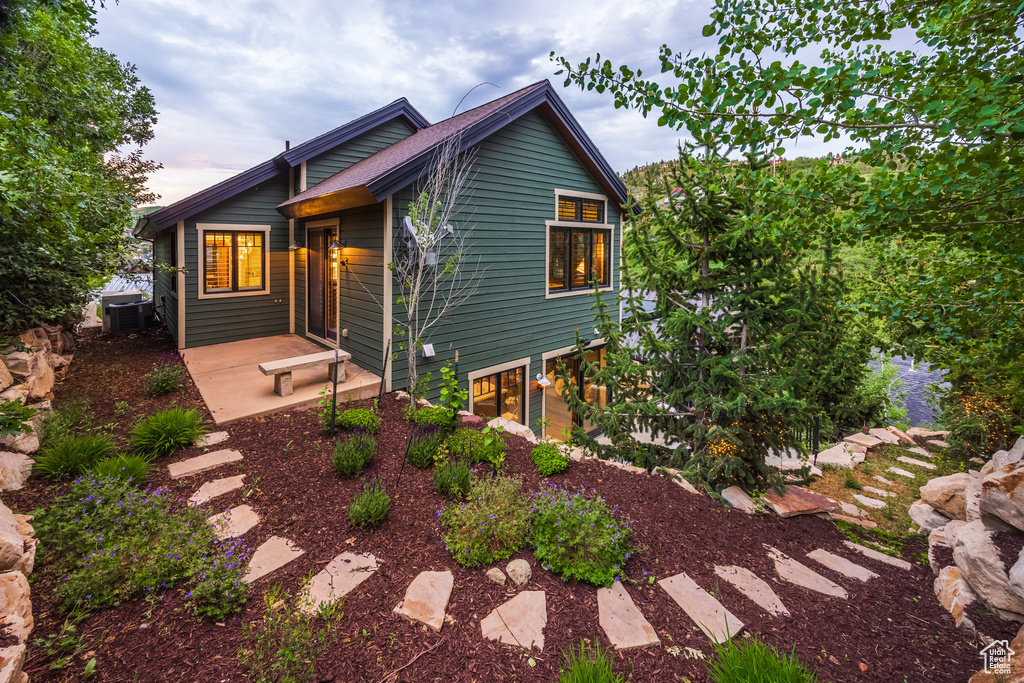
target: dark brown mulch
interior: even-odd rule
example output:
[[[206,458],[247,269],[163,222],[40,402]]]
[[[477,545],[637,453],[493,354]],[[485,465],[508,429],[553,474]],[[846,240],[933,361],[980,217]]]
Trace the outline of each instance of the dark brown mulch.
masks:
[[[90,657],[97,658],[95,681],[237,681],[246,678],[236,656],[243,642],[241,624],[259,619],[262,593],[274,582],[294,591],[301,580],[344,551],[371,552],[381,561],[381,569],[345,599],[341,643],[316,665],[320,681],[379,681],[398,668],[397,681],[550,681],[557,677],[561,652],[579,644],[581,638],[609,646],[598,622],[596,588],[566,582],[537,566],[527,551],[516,553],[533,565],[533,579],[524,589],[546,591],[548,620],[543,651],[527,653],[481,639],[479,621],[511,595],[485,577],[483,569],[465,569],[454,562],[442,544],[436,514],[442,499],[434,492],[431,473],[401,463],[411,426],[401,418],[402,403],[391,394],[380,405],[383,426],[374,463],[385,479],[393,503],[388,519],[376,530],[351,529],[346,508],[360,487],[360,480],[339,480],[329,459],[333,441],[321,434],[310,411],[294,411],[230,424],[227,446],[242,451],[244,462],[195,477],[184,484],[170,482],[163,464],[197,455],[194,447],[161,461],[152,482],[188,497],[203,482],[242,471],[256,493],[246,500],[242,491],[215,500],[210,513],[248,502],[259,512],[262,522],[244,537],[253,548],[274,534],[286,536],[307,551],[302,557],[254,585],[246,611],[222,625],[188,616],[180,591],[167,591],[155,605],[139,601],[92,615],[79,626],[84,648],[70,669],[50,670],[53,657],[33,645],[26,667],[34,681],[75,680]],[[978,668],[978,646],[961,633],[933,597],[931,569],[916,564],[909,573],[866,558],[850,557],[881,576],[862,585],[816,565],[804,555],[819,546],[849,557],[842,534],[828,521],[810,516],[784,520],[771,515],[751,516],[725,509],[708,497],[692,495],[665,479],[623,472],[588,461],[548,479],[564,486],[593,488],[634,520],[635,553],[628,567],[627,590],[662,639],[662,647],[615,653],[615,668],[634,681],[707,680],[705,662],[685,657],[689,646],[711,658],[713,650],[707,639],[654,581],[684,571],[716,596],[761,639],[797,655],[827,681],[964,681]],[[115,400],[128,400],[140,415],[167,404],[142,398],[137,380],[170,346],[160,333],[148,332],[139,335],[86,340],[76,357],[77,368],[60,386],[59,397],[88,394],[100,420],[109,419]],[[419,571],[451,569],[456,579],[449,609],[454,621],[438,635],[407,622],[391,612]],[[847,588],[850,600],[829,599],[776,580],[763,544],[769,543]],[[793,616],[773,619],[714,573],[714,564],[741,564],[770,582]],[[43,564],[34,577],[33,598],[37,637],[55,632],[63,620],[52,599],[54,580]],[[530,443],[508,436],[507,472],[522,477],[525,489],[536,490],[541,480],[529,459]],[[58,490],[33,481],[28,489],[4,499],[19,512],[47,502]],[[190,382],[185,392],[161,400],[193,405],[198,396]],[[904,555],[913,560],[926,548],[923,538],[910,539]],[[103,384],[104,362],[117,364],[116,383]]]
[[[1011,567],[1019,560],[1022,549],[1024,549],[1024,533],[1007,531],[1003,532],[993,533],[991,537],[994,544],[999,552],[1000,557],[1007,569]]]

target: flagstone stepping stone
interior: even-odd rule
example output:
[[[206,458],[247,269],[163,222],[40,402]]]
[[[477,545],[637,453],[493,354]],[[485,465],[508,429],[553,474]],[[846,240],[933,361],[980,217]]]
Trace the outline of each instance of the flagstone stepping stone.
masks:
[[[898,443],[900,440],[898,436],[883,428],[873,428],[869,430],[869,434],[874,437],[885,443]]]
[[[798,486],[786,486],[782,497],[770,488],[764,496],[766,503],[781,517],[786,518],[794,516],[839,510],[840,507],[838,503],[822,495]]]
[[[866,528],[873,528],[877,527],[877,524],[869,520],[853,517],[833,512],[828,514],[831,520],[841,521],[857,525]]]
[[[814,460],[816,465],[832,465],[840,467],[852,468],[856,462],[857,456],[866,451],[863,447],[848,443],[840,443],[819,453]]]
[[[878,481],[884,484],[891,486],[895,485],[895,482],[891,481],[880,475],[874,475],[873,478]]]
[[[440,632],[444,622],[446,608],[453,588],[453,574],[449,571],[424,571],[417,575],[406,591],[403,601],[393,609],[394,613],[410,621],[423,623],[435,632]]]
[[[188,505],[193,506],[203,504],[217,497],[238,489],[242,487],[245,474],[235,476],[216,480],[204,483],[188,500]]]
[[[882,497],[895,497],[895,493],[874,487],[865,485],[863,488],[863,490],[874,495]]]
[[[722,604],[699,586],[684,572],[657,582],[686,613],[691,620],[714,642],[724,643],[731,637],[739,636],[745,625],[741,620],[726,610]]]
[[[867,513],[855,505],[843,501],[839,501],[840,506],[844,514],[856,517],[866,517]]]
[[[931,445],[942,448],[948,448],[949,444],[945,441],[940,439],[936,439],[934,440],[930,440],[926,442]]]
[[[795,560],[789,557],[773,547],[765,545],[770,557],[774,560],[775,569],[780,578],[786,581],[802,587],[811,590],[833,597],[847,599],[847,592],[840,586]]]
[[[859,445],[869,449],[883,443],[883,441],[871,435],[859,434],[855,434],[845,437],[844,441],[848,443]]]
[[[202,448],[206,448],[226,441],[230,436],[228,432],[224,431],[218,431],[220,432],[215,432],[205,435],[195,442],[195,445]]]
[[[915,446],[915,447],[907,449],[907,452],[926,457],[930,458],[936,455],[919,446]]]
[[[610,588],[600,588],[597,592],[600,625],[615,648],[621,650],[658,645],[660,641],[653,628],[636,606],[632,599],[620,582],[616,580]]]
[[[311,615],[316,614],[322,605],[335,602],[346,595],[377,571],[379,561],[371,554],[357,554],[345,552],[335,558],[306,584],[300,596],[301,611]]]
[[[213,528],[216,536],[221,540],[240,537],[259,523],[259,517],[250,505],[243,505],[209,517],[208,521]]]
[[[886,507],[886,503],[883,501],[859,494],[853,494],[853,498],[863,505],[876,509],[880,509]]]
[[[767,612],[775,616],[789,616],[790,613],[769,585],[759,577],[748,569],[737,566],[720,566],[716,565],[714,569],[716,574],[729,583]]]
[[[865,582],[872,578],[878,578],[877,574],[840,556],[834,554],[824,549],[816,549],[807,554],[807,556],[832,570],[845,576]]]
[[[888,471],[901,476],[912,479],[916,479],[916,475],[903,469],[895,467],[889,467]]]
[[[888,426],[885,430],[896,436],[898,440],[906,444],[915,445],[915,442],[912,436],[905,432],[894,426]]]
[[[907,430],[908,435],[919,436],[924,438],[939,437],[944,437],[950,433],[947,431],[942,431],[930,430],[919,427],[914,427]]]
[[[208,471],[229,463],[243,460],[242,454],[234,450],[218,450],[188,459],[181,462],[169,464],[168,469],[171,479],[177,479]]]
[[[896,459],[900,462],[907,464],[934,470],[937,467],[933,464],[905,456],[900,456]]]
[[[911,563],[901,559],[858,544],[847,540],[843,544],[853,550],[860,553],[866,557],[905,570],[910,570],[912,567]]]
[[[756,505],[752,499],[738,486],[732,486],[722,490],[721,497],[733,507],[749,514],[756,510]]]
[[[483,638],[527,649],[535,647],[539,650],[543,650],[544,640],[543,630],[547,623],[546,602],[546,595],[544,591],[523,591],[510,600],[497,607],[481,620],[481,629]]]
[[[302,555],[305,551],[298,547],[289,539],[277,536],[273,536],[257,548],[249,562],[247,573],[241,580],[245,583],[251,583],[267,575],[280,568]]]

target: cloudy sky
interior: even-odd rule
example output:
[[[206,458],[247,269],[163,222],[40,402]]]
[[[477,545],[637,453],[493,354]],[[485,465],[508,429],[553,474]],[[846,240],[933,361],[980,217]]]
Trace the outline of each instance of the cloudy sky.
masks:
[[[93,42],[136,66],[142,82],[153,91],[159,115],[155,138],[145,153],[165,166],[151,178],[151,187],[162,196],[160,203],[166,205],[278,154],[288,139],[295,145],[404,96],[432,123],[451,116],[465,96],[460,112],[542,79],[551,79],[570,108],[613,167],[620,172],[641,164],[673,156],[680,134],[632,112],[613,109],[610,96],[563,87],[548,53],[552,52],[579,61],[596,52],[614,61],[656,73],[658,49],[665,42],[678,51],[712,49],[714,40],[700,37],[710,6],[709,0],[596,0],[448,1],[362,0],[358,3],[305,0],[127,0],[98,10],[98,35]],[[820,154],[825,150],[806,145],[790,154]]]

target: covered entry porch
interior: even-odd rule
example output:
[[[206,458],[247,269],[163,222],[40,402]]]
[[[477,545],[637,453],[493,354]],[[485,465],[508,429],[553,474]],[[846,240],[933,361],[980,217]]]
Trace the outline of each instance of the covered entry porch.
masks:
[[[274,392],[274,377],[260,373],[259,364],[320,352],[325,349],[293,333],[273,336],[184,349],[181,354],[189,372],[217,425],[222,425],[243,419],[282,411],[316,406],[320,399],[320,392],[331,387],[324,366],[294,370],[292,374],[293,393],[283,397]],[[338,384],[338,402],[375,397],[380,386],[380,377],[348,361],[345,381]]]

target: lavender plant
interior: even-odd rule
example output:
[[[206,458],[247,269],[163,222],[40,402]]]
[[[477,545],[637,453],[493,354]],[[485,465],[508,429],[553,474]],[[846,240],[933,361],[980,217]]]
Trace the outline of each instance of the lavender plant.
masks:
[[[350,525],[358,527],[375,527],[382,523],[386,517],[390,506],[390,499],[384,487],[382,477],[375,472],[364,481],[361,494],[355,498],[348,510]]]

